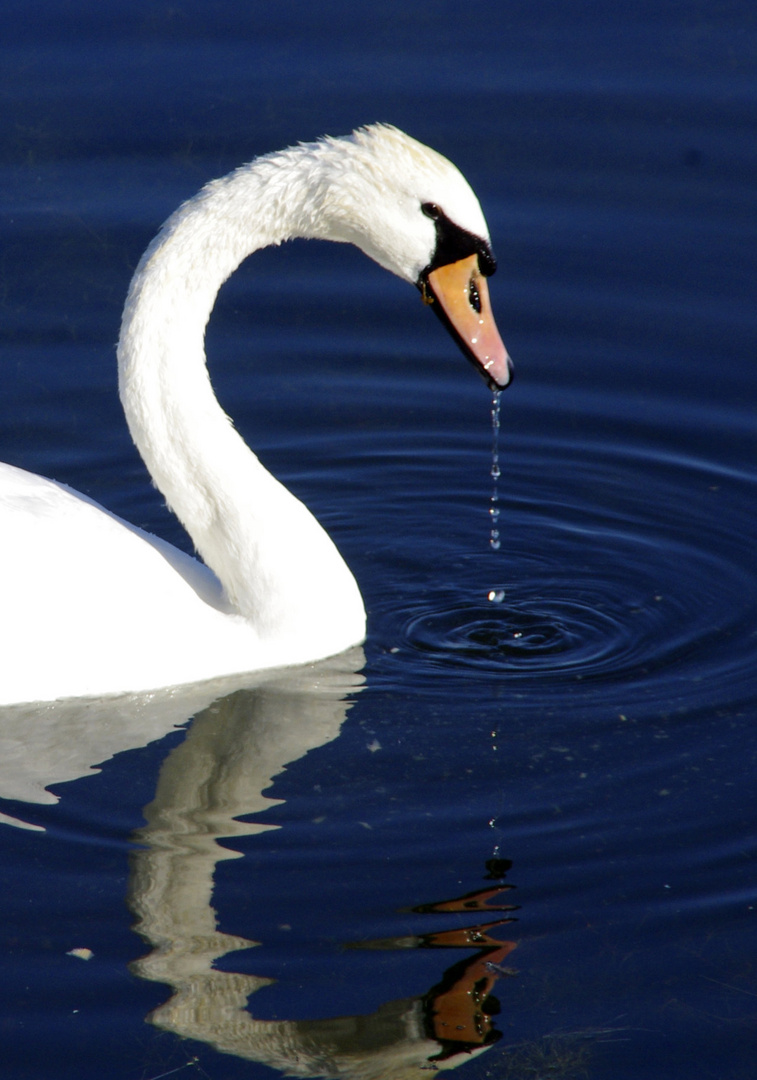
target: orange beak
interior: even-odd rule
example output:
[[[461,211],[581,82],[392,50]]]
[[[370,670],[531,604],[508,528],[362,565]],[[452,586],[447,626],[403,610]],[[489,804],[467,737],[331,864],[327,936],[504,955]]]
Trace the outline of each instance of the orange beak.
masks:
[[[457,341],[465,355],[477,366],[492,389],[503,389],[511,380],[511,361],[499,334],[492,314],[486,277],[479,270],[478,257],[474,254],[457,262],[442,266],[428,273],[422,293],[425,301],[433,305],[436,312]]]

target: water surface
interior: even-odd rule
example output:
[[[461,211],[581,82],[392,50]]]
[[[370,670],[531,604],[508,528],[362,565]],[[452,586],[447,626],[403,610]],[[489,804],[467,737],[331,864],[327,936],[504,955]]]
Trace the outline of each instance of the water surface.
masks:
[[[4,460],[59,478],[187,549],[188,542],[151,487],[129,440],[115,394],[114,343],[130,273],[161,220],[204,182],[258,153],[376,119],[390,120],[453,157],[480,193],[500,262],[492,299],[518,374],[501,407],[498,551],[490,548],[490,396],[410,290],[347,248],[299,242],[255,257],[223,288],[207,340],[212,374],[222,402],[264,462],[322,518],[355,571],[370,609],[366,648],[334,666],[263,684],[221,684],[180,693],[2,715],[2,812],[27,828],[2,825],[3,1075],[12,1078],[211,1076],[424,1077],[442,1064],[470,1077],[752,1078],[755,1034],[755,776],[757,701],[755,336],[755,16],[749,5],[510,5],[496,11],[390,4],[363,11],[341,3],[232,6],[146,3],[9,6],[3,17],[2,255],[0,259]]]

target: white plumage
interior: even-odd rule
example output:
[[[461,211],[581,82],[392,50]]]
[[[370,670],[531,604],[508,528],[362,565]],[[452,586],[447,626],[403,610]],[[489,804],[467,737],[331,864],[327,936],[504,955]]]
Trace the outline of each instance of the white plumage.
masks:
[[[309,661],[338,653],[364,639],[366,615],[356,582],[327,534],[302,503],[267,472],[234,429],[213,395],[205,363],[204,331],[220,286],[246,256],[262,247],[300,236],[353,242],[383,266],[414,284],[433,258],[439,240],[434,222],[420,207],[433,202],[458,227],[488,243],[486,226],[477,199],[457,169],[441,156],[393,128],[379,124],[343,138],[302,145],[261,158],[206,187],[172,215],[140,261],[127,298],[118,350],[120,394],[130,431],[154,481],[191,536],[205,565],[121,520],[62,485],[8,466],[0,466],[0,541],[3,553],[0,581],[0,704],[149,689]]]

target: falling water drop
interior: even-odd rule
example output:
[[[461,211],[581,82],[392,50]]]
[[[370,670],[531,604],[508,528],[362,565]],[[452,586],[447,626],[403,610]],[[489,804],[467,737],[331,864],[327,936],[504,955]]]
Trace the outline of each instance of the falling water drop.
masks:
[[[490,473],[493,483],[489,509],[490,523],[490,547],[494,550],[499,550],[501,543],[498,523],[500,511],[499,506],[499,488],[498,483],[501,473],[499,461],[499,443],[500,421],[501,391],[493,390],[491,411],[492,433],[492,460]]]

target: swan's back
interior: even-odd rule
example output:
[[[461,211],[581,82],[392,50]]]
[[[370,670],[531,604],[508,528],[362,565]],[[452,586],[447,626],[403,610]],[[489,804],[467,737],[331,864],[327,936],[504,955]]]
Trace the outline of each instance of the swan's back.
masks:
[[[192,682],[218,674],[219,661],[227,673],[251,668],[252,631],[242,619],[229,614],[217,579],[206,567],[163,541],[140,530],[63,485],[0,462],[0,533],[3,553],[2,594],[0,703],[40,700],[76,695],[115,693],[132,689],[136,676],[145,688]],[[203,628],[208,638],[197,640]]]

